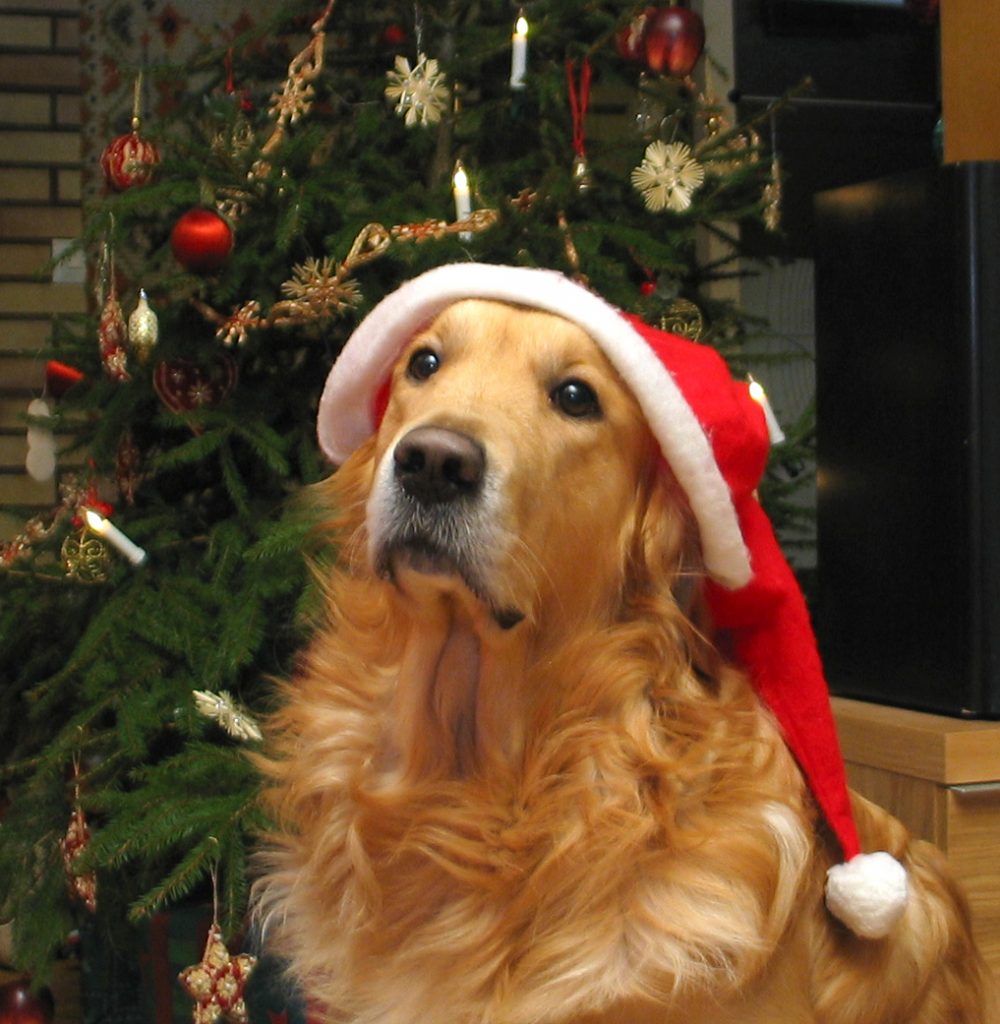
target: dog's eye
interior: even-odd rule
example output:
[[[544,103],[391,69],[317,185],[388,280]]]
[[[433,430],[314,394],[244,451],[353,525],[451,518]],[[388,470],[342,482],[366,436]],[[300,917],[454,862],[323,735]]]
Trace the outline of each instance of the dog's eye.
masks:
[[[600,416],[601,410],[597,396],[591,387],[579,379],[569,379],[556,386],[551,393],[551,399],[561,412],[573,418],[584,418],[593,419]]]
[[[411,379],[422,381],[427,379],[437,372],[440,366],[440,357],[430,349],[425,348],[415,351],[409,361],[407,368],[407,374]]]

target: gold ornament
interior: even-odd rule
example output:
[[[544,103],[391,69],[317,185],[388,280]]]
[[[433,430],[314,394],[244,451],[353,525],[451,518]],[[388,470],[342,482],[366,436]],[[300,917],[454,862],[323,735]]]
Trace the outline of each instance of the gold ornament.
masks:
[[[140,289],[138,303],[128,319],[128,337],[131,348],[135,351],[141,363],[146,361],[158,340],[158,317],[149,305],[145,289]]]
[[[764,188],[762,193],[763,207],[762,215],[765,227],[770,231],[775,232],[780,226],[782,191],[781,172],[778,156],[774,155],[772,159],[770,179]]]
[[[101,540],[89,534],[86,530],[82,530],[79,535],[66,537],[61,548],[61,561],[68,577],[78,582],[91,584],[107,582],[110,558],[107,548]]]
[[[704,328],[704,322],[702,313],[698,306],[689,300],[682,298],[676,298],[670,305],[660,320],[660,327],[665,331],[676,334],[694,341],[700,341]]]
[[[586,194],[592,187],[593,181],[587,161],[585,156],[579,155],[575,157],[572,168],[572,180],[577,190],[581,194]]]

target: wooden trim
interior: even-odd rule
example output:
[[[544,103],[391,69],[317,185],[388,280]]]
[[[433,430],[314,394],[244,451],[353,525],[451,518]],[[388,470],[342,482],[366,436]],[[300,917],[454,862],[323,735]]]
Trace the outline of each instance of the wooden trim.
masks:
[[[996,61],[1000,44],[1000,6],[989,0],[945,0],[940,4],[941,72],[944,131],[944,158],[947,163],[976,160],[1000,160],[1000,107],[996,100],[1000,87],[1000,62]]]
[[[959,719],[842,698],[833,698],[832,702],[845,760],[948,785],[1000,781],[1000,723]]]

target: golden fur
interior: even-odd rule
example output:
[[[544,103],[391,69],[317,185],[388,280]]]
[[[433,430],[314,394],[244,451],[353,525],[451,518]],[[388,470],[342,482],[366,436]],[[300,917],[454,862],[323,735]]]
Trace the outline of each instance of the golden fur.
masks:
[[[404,352],[395,370],[389,404],[378,432],[321,489],[342,547],[328,586],[328,615],[271,725],[267,801],[279,829],[270,839],[257,895],[272,946],[284,955],[325,1021],[380,1024],[989,1024],[987,973],[971,941],[967,909],[937,853],[869,803],[856,802],[864,846],[892,851],[907,866],[914,890],[905,917],[887,941],[859,941],[827,914],[821,895],[826,868],[835,858],[797,768],[743,675],[726,664],[703,633],[697,548],[688,515],[630,393],[583,330],[546,313],[471,299],[452,306]],[[412,428],[440,426],[476,439],[487,456],[483,495],[455,528],[456,562],[379,549],[398,509],[392,491],[392,449]],[[597,417],[566,416],[550,396],[569,377],[591,386],[601,405]],[[438,355],[441,368],[420,380],[407,371],[411,354],[426,348]]]

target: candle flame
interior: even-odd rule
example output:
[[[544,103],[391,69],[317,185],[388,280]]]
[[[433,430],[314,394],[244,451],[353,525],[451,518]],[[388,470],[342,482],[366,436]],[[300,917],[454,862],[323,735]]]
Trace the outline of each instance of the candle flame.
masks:
[[[469,186],[467,174],[461,162],[457,162],[455,168],[453,179],[453,185],[456,190],[463,191],[467,191]]]
[[[786,437],[774,413],[764,388],[748,373],[748,391],[751,398],[760,405],[763,410],[771,444],[779,444],[785,441]]]
[[[526,36],[529,28],[528,23],[524,15],[520,14],[515,23],[515,34],[522,36]]]
[[[99,534],[106,532],[107,522],[99,513],[91,509],[88,509],[83,513],[89,527],[95,532]]]

